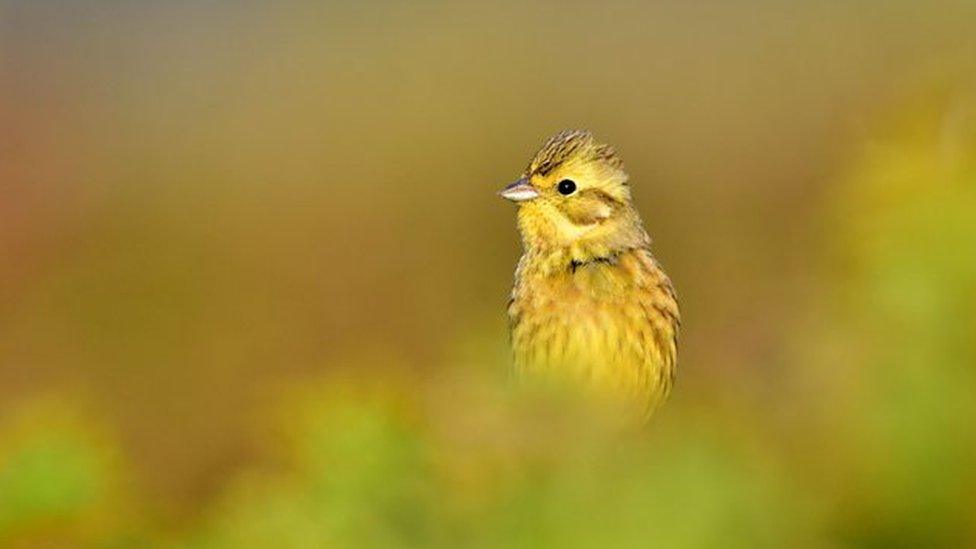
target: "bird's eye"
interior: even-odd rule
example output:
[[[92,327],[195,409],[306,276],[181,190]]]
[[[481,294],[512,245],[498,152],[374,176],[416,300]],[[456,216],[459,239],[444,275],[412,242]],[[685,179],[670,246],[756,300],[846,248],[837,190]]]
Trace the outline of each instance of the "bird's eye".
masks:
[[[576,185],[574,181],[568,179],[564,179],[558,183],[557,188],[558,192],[563,195],[567,196],[573,193],[577,189]]]

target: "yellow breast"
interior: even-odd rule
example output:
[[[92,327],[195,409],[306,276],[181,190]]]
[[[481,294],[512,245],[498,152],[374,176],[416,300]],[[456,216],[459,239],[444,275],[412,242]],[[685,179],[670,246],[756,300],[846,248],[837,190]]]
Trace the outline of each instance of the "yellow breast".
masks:
[[[666,398],[674,379],[679,316],[675,295],[669,280],[646,249],[639,248],[596,261],[558,265],[558,259],[526,254],[520,263],[509,309],[516,372],[521,376],[566,380],[613,395],[633,404],[646,416]]]

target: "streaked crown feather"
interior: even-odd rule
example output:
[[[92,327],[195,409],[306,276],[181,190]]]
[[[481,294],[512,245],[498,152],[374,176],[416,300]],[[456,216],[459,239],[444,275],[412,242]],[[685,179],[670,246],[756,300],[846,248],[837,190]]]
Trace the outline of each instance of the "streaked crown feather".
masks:
[[[562,131],[550,138],[535,155],[526,170],[527,175],[546,175],[568,160],[575,158],[592,161],[602,160],[615,169],[622,169],[623,164],[611,146],[597,142],[589,131],[580,129]]]

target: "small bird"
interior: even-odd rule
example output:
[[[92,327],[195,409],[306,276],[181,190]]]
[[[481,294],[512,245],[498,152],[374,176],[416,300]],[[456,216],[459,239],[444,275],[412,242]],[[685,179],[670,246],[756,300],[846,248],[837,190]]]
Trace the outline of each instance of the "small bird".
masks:
[[[612,147],[598,142],[587,130],[566,130],[550,138],[535,155],[520,178],[500,191],[500,196],[518,204],[517,221],[524,252],[518,263],[508,312],[517,377],[568,382],[610,396],[644,420],[667,398],[675,378],[680,314],[673,285],[650,251],[651,241],[632,202],[628,179],[621,161]]]

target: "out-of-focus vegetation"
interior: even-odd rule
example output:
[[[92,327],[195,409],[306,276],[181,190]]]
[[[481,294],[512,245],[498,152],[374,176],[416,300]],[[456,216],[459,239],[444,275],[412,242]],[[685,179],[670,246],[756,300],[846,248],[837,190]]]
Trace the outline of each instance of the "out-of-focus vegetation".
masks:
[[[976,10],[962,2],[849,4],[737,2],[714,5],[537,4],[458,5],[363,3],[355,6],[113,3],[0,2],[0,547],[963,547],[976,545],[976,313]],[[494,196],[549,133],[567,126],[586,126],[620,149],[657,252],[678,287],[684,314],[679,381],[672,399],[647,428],[636,433],[567,398],[517,393],[509,386],[504,305],[518,251],[512,209]]]

